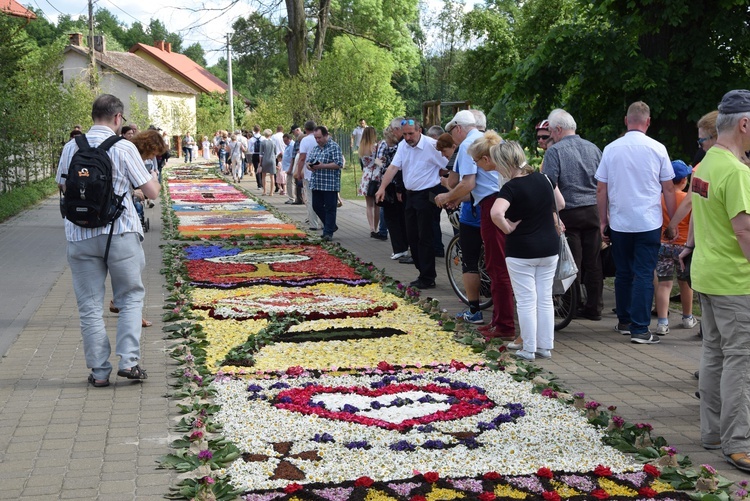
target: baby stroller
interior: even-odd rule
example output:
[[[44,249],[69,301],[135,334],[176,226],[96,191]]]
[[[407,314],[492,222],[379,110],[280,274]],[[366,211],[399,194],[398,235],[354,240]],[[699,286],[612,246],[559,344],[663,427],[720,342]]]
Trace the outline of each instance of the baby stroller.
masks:
[[[137,212],[144,231],[144,233],[149,231],[150,227],[150,223],[149,219],[145,216],[144,209],[142,201],[138,197],[134,195],[133,198],[133,202]]]

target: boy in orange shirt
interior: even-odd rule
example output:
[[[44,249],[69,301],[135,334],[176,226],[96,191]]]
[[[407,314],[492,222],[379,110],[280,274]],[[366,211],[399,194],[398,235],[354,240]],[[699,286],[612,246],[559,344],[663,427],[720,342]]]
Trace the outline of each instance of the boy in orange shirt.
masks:
[[[674,240],[668,240],[663,235],[659,252],[656,273],[658,284],[656,291],[656,308],[658,319],[655,334],[664,335],[669,332],[668,311],[674,276],[676,274],[678,282],[682,307],[682,327],[688,329],[692,328],[698,323],[692,314],[693,292],[688,282],[689,278],[689,271],[680,268],[679,256],[685,245],[688,233],[690,218],[688,214],[678,225],[679,237]],[[690,167],[680,160],[674,160],[672,164],[675,175],[674,180],[675,188],[676,206],[680,205],[686,195],[684,191],[688,181],[688,177],[692,172]],[[669,219],[664,201],[662,199],[663,219],[663,231],[668,226]]]

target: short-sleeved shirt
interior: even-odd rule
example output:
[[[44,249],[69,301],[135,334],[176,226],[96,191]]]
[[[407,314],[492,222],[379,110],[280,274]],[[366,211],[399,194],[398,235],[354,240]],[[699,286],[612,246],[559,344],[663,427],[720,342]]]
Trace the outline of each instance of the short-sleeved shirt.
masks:
[[[662,212],[661,207],[662,187],[661,183],[674,178],[674,172],[666,148],[659,142],[638,131],[629,131],[625,135],[606,146],[600,163],[595,175],[597,180],[607,184],[607,191],[609,203],[609,226],[617,232],[634,233],[651,231],[662,227]]]
[[[283,138],[284,132],[276,132],[270,138],[274,145],[274,152],[277,157],[279,153],[280,154],[284,152],[285,146],[283,142]]]
[[[404,186],[408,191],[420,191],[432,188],[440,184],[440,169],[446,168],[447,160],[435,147],[437,141],[421,133],[420,139],[416,146],[412,147],[405,140],[401,140],[391,164],[402,170]]]
[[[750,169],[736,158],[731,152],[714,146],[706,154],[692,178],[692,214],[695,243],[695,248],[691,268],[692,286],[695,290],[705,294],[733,296],[750,294],[750,264],[741,249],[731,223],[732,219],[742,212],[750,214]]]
[[[305,162],[310,162],[309,155],[312,150],[317,146],[317,143],[312,132],[309,132],[299,141],[300,145],[299,149],[299,153],[307,155]],[[304,180],[305,179],[309,181],[311,177],[312,171],[309,170],[305,164],[303,167]]]
[[[508,201],[510,205],[506,212],[506,218],[511,221],[521,221],[514,231],[506,236],[506,257],[529,259],[551,256],[559,253],[559,239],[554,224],[555,199],[552,186],[549,179],[538,171],[528,175],[512,179],[506,182],[501,189],[498,198],[502,198]]]
[[[352,136],[354,144],[354,149],[358,149],[360,144],[364,129],[363,127],[359,126],[358,126],[352,131]]]
[[[473,174],[476,175],[478,169],[474,160],[467,152],[468,148],[477,138],[483,136],[480,131],[473,129],[469,133],[456,152],[453,166],[453,170],[459,175],[459,179],[463,180],[464,176]],[[476,227],[480,226],[480,211],[478,207],[473,206],[470,201],[465,201],[460,204],[460,209],[459,222],[471,226]]]
[[[548,148],[544,156],[543,172],[557,185],[565,201],[565,209],[571,209],[596,205],[596,197],[597,185],[595,174],[601,160],[602,152],[596,145],[575,134],[573,135],[565,136]]]
[[[340,147],[334,140],[329,138],[326,144],[322,147],[316,143],[316,145],[309,154],[306,161],[312,163],[317,161],[323,164],[334,163],[340,167],[337,169],[321,169],[312,171],[312,175],[310,179],[310,189],[314,191],[340,191],[341,168],[343,167],[343,156]]]
[[[295,141],[291,141],[285,148],[283,153],[282,164],[282,168],[284,172],[290,172],[293,165],[295,144]]]
[[[111,147],[108,152],[113,165],[113,183],[114,193],[118,195],[126,194],[123,201],[125,209],[120,217],[115,220],[112,234],[118,234],[136,232],[143,236],[143,231],[141,223],[132,201],[133,187],[139,187],[147,183],[152,177],[134,144],[126,140],[120,140]],[[76,225],[65,218],[64,222],[67,241],[80,241],[92,238],[110,231],[110,225],[96,228],[84,228]],[[63,174],[67,175],[69,166],[73,156],[78,149],[75,140],[70,140],[63,149],[58,165],[56,180],[58,184],[64,184]],[[95,147],[114,134],[111,128],[101,125],[95,125],[85,134],[90,146]]]

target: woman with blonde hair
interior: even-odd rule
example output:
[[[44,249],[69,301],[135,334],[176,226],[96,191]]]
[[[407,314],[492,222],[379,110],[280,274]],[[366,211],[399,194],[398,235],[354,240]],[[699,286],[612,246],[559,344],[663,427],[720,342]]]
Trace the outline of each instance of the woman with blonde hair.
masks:
[[[365,196],[367,221],[370,227],[370,236],[377,239],[384,240],[388,238],[378,233],[380,211],[375,202],[375,194],[377,187],[374,191],[369,188],[371,181],[377,183],[372,185],[379,187],[379,182],[382,176],[382,160],[378,160],[377,153],[378,143],[376,131],[374,127],[368,126],[363,130],[358,153],[362,162],[363,170],[360,186],[358,191],[360,196]]]
[[[528,163],[524,152],[518,142],[512,141],[492,145],[488,151],[471,152],[477,166],[485,170],[496,170],[506,181],[501,188],[490,213],[493,222],[506,236],[506,262],[516,302],[522,344],[512,343],[509,347],[517,349],[516,357],[526,360],[534,360],[536,356],[550,358],[554,343],[554,314],[552,300],[552,288],[559,250],[559,237],[556,227],[555,207],[563,209],[565,202],[558,188],[543,174],[534,170]]]

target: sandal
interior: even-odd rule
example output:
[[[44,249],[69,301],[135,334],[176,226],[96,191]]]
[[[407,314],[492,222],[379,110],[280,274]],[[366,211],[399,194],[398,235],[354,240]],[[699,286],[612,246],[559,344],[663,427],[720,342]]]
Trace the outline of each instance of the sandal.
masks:
[[[153,325],[152,322],[145,319],[142,319],[142,327],[144,328],[149,327]]]
[[[113,300],[111,300],[110,303],[109,308],[110,312],[117,313],[119,313],[120,310],[119,309],[115,307]]]
[[[725,454],[724,456],[727,462],[742,471],[750,473],[750,455],[745,452],[740,452],[732,454]]]
[[[138,364],[128,369],[122,369],[118,370],[117,375],[129,379],[140,380],[144,380],[148,378],[145,369],[140,368]]]
[[[108,379],[102,380],[98,380],[94,378],[93,374],[88,375],[88,384],[92,384],[91,385],[96,388],[106,387],[110,385],[110,383]]]

